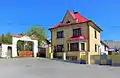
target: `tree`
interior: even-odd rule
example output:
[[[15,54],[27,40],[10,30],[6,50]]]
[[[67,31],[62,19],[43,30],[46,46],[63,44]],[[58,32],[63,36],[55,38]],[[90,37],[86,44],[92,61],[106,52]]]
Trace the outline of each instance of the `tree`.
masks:
[[[6,43],[8,44],[12,44],[12,41],[11,34],[12,33],[8,32],[5,37],[6,39]]]
[[[17,43],[17,50],[19,51],[23,51],[24,49],[24,41],[19,40]]]
[[[5,43],[4,36],[4,34],[2,34],[1,39],[1,43]]]
[[[35,26],[33,27],[29,30],[26,32],[26,35],[30,36],[35,35],[36,35],[36,36],[38,39],[38,46],[40,46],[42,41],[46,39],[46,35],[45,30],[44,28],[40,28],[40,27]]]
[[[23,36],[27,34],[23,32],[19,34],[19,35]]]
[[[12,44],[12,40],[10,32],[8,32],[5,36],[3,33],[1,37],[0,35],[0,43],[7,44]]]

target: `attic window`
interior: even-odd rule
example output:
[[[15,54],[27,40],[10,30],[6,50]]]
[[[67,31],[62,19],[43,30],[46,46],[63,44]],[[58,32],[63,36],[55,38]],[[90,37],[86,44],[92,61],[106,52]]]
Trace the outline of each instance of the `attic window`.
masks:
[[[65,22],[68,24],[71,22],[68,20]]]

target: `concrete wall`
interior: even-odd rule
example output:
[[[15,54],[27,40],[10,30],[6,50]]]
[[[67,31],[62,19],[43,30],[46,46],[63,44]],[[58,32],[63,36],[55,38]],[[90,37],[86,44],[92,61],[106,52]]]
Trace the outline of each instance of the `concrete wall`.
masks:
[[[12,47],[12,45],[6,44],[2,44],[2,48],[1,57],[7,57],[8,50],[8,46]]]
[[[116,55],[115,52],[112,52],[112,55],[91,55],[90,61],[91,60],[90,64],[98,64],[111,65],[119,65],[120,67],[120,53]]]

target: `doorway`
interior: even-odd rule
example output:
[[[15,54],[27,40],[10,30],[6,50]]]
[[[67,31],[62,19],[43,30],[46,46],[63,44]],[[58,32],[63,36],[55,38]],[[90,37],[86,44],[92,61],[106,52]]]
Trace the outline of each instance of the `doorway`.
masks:
[[[11,58],[12,56],[12,47],[8,46],[7,53],[7,57]]]

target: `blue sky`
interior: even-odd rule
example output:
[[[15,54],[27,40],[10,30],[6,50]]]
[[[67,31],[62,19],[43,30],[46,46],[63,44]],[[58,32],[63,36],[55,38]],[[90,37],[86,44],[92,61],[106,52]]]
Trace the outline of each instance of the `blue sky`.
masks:
[[[77,11],[88,19],[93,20],[99,27],[103,29],[103,31],[101,35],[101,39],[104,40],[120,40],[120,35],[119,37],[120,31],[120,1],[118,0],[80,0],[0,0],[0,34],[9,32],[13,33],[17,33],[24,32],[33,26],[40,26],[45,28],[49,36],[50,36],[50,32],[47,29],[53,26],[62,20],[64,15],[65,15],[66,10],[68,10],[73,11],[73,10]],[[49,38],[51,37],[47,37]]]

